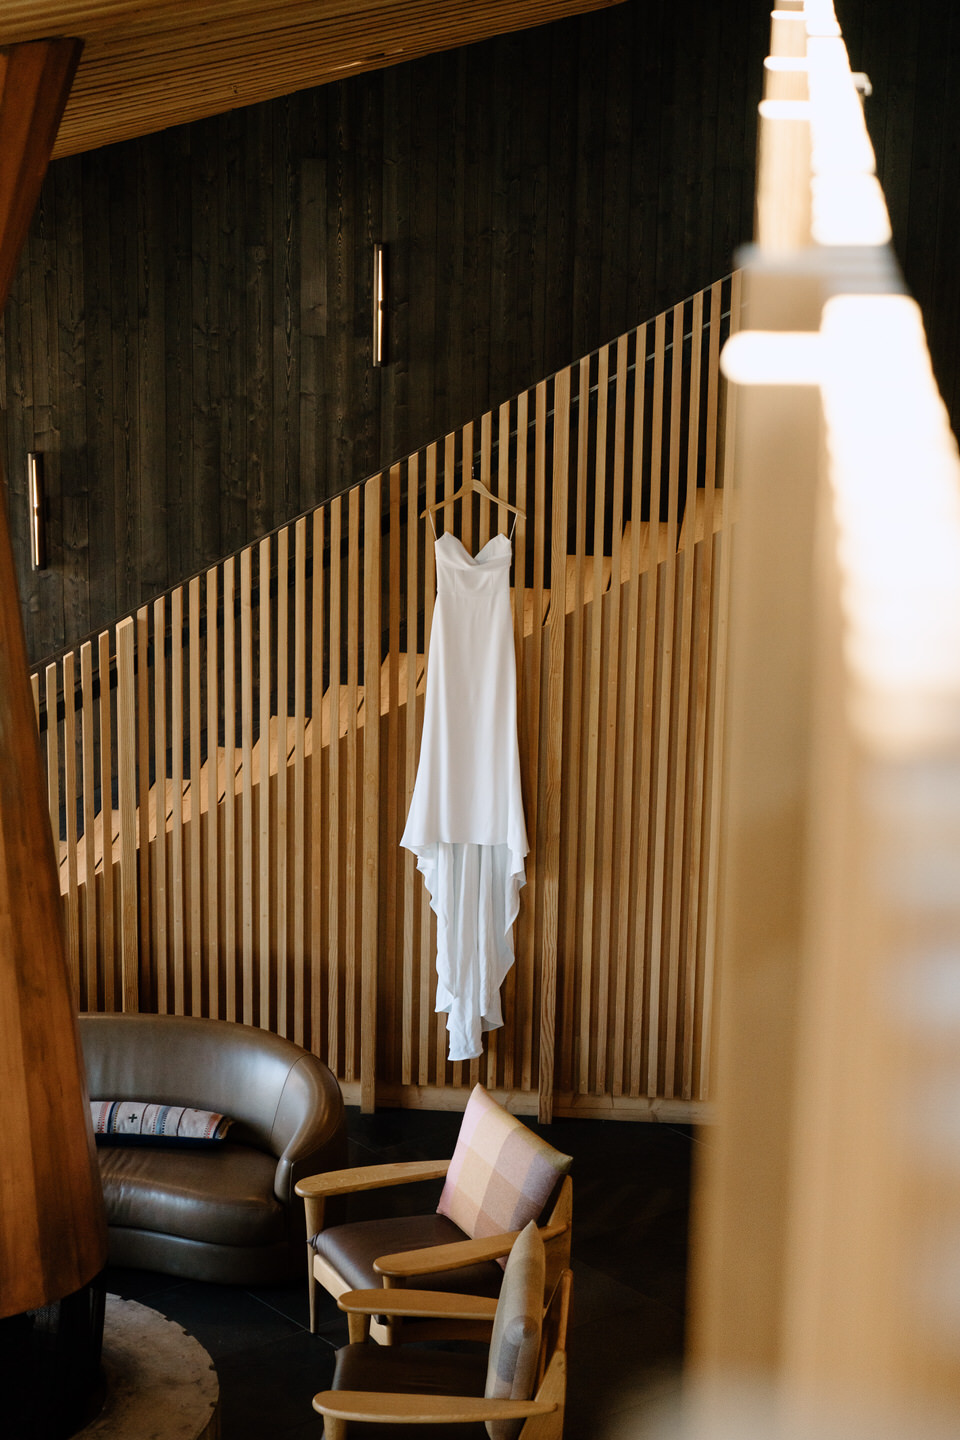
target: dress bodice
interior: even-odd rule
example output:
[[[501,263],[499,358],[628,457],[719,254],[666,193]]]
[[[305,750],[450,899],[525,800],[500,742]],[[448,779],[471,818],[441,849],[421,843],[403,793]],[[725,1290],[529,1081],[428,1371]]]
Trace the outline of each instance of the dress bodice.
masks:
[[[486,598],[498,592],[509,592],[509,571],[512,559],[512,544],[505,534],[494,535],[475,556],[471,556],[459,538],[447,530],[437,539],[435,547],[438,593]]]

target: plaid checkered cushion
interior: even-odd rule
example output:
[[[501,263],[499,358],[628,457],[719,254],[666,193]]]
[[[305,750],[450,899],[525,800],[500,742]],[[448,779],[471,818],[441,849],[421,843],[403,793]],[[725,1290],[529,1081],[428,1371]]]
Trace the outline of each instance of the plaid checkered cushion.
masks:
[[[559,1179],[569,1171],[573,1159],[553,1148],[495,1102],[479,1084],[474,1089],[467,1104],[438,1208],[472,1239],[521,1229],[531,1220],[537,1220]]]

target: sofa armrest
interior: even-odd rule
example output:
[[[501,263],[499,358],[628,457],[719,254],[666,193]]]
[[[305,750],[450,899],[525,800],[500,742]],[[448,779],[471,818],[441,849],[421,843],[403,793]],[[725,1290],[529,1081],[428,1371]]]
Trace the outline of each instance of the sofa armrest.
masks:
[[[278,1102],[271,1133],[271,1145],[278,1157],[274,1188],[277,1198],[286,1205],[292,1201],[297,1180],[316,1171],[342,1165],[346,1157],[346,1147],[343,1100],[336,1078],[324,1063],[313,1055],[304,1055],[290,1069]]]

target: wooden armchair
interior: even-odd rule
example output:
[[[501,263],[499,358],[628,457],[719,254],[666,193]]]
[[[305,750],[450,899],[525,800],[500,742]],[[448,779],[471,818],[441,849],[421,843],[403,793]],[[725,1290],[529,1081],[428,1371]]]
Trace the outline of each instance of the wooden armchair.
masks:
[[[468,1104],[452,1160],[384,1164],[330,1172],[301,1180],[295,1189],[305,1202],[311,1332],[315,1330],[317,1284],[338,1300],[348,1291],[397,1288],[409,1284],[429,1285],[430,1290],[466,1293],[496,1301],[505,1273],[500,1261],[509,1254],[523,1224],[536,1219],[546,1248],[547,1285],[552,1289],[569,1264],[572,1212],[572,1183],[566,1172],[572,1162],[526,1128],[477,1086]],[[371,1220],[324,1227],[326,1200],[366,1190],[447,1177],[438,1213]],[[380,1306],[369,1332],[380,1344],[395,1344],[400,1326],[415,1328],[418,1341],[442,1338],[489,1339],[492,1311],[482,1316],[404,1316]]]
[[[333,1388],[314,1397],[313,1408],[324,1417],[325,1440],[359,1440],[372,1425],[379,1440],[422,1435],[434,1440],[561,1440],[566,1392],[566,1338],[571,1282],[570,1270],[562,1271],[544,1310],[545,1255],[537,1229],[531,1222],[521,1234],[506,1264],[500,1300],[412,1290],[349,1292],[340,1297],[339,1306],[348,1313],[352,1343],[338,1351]],[[433,1316],[448,1322],[463,1318],[494,1322],[488,1357],[401,1347],[385,1349],[360,1340],[373,1316],[382,1312],[386,1303],[392,1316],[407,1318]]]

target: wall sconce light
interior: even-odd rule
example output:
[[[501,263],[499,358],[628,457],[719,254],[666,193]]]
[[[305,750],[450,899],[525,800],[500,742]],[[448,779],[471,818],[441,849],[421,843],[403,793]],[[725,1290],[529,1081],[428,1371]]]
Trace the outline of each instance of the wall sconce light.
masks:
[[[46,554],[43,503],[42,460],[39,452],[28,452],[27,461],[28,499],[30,514],[30,540],[31,566],[34,571],[46,569]]]
[[[381,367],[385,362],[386,327],[385,316],[385,259],[386,247],[381,244],[374,244],[373,308],[373,333],[372,362],[375,367]]]

